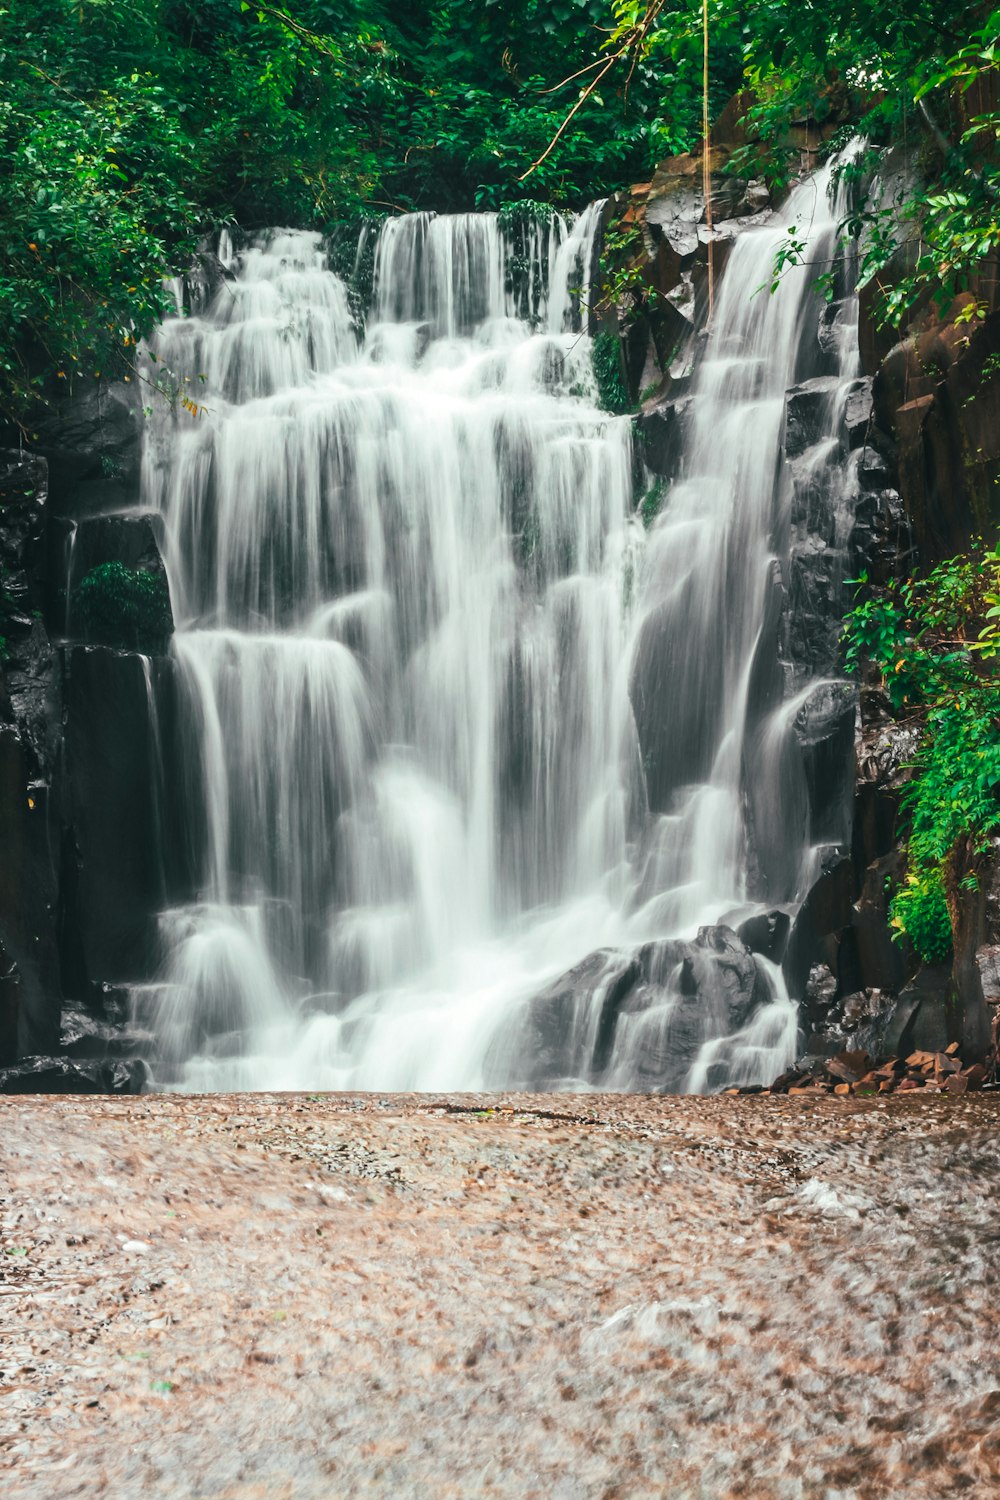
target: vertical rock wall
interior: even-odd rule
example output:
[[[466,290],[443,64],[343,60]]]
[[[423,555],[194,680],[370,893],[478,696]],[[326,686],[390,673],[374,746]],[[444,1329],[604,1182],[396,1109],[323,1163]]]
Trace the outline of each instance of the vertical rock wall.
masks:
[[[78,584],[108,564],[158,575],[167,593],[154,519],[137,514],[141,409],[129,389],[119,385],[61,401],[39,424],[33,451],[0,454],[0,1066],[2,1088],[131,1089],[142,1079],[119,1034],[127,1013],[120,983],[147,978],[156,964],[155,915],[165,897],[163,785],[158,773],[152,726],[171,732],[170,659],[139,654],[126,639],[109,638],[106,618],[100,622],[101,643],[90,639],[94,621],[74,605]]]

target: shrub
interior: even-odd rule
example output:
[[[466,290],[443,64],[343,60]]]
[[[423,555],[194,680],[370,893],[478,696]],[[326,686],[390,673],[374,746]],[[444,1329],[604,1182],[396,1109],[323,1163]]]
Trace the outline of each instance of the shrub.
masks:
[[[952,931],[942,875],[937,867],[908,876],[891,901],[889,909],[890,923],[899,937],[907,936],[923,963],[934,964],[945,962],[952,950]]]
[[[960,840],[971,839],[973,852],[985,853],[990,835],[1000,826],[1000,684],[996,672],[1000,550],[988,551],[977,541],[969,554],[943,563],[928,574],[864,594],[847,617],[845,629],[847,671],[869,670],[881,682],[896,712],[920,720],[922,731],[910,782],[901,799],[907,834],[908,875],[891,903],[891,919],[899,935],[907,935],[926,962],[940,962],[950,948],[946,872],[949,856]]]
[[[163,653],[167,648],[173,625],[167,582],[163,573],[132,569],[119,562],[108,562],[89,571],[73,591],[72,613],[87,640],[121,649],[136,650],[148,655]]]

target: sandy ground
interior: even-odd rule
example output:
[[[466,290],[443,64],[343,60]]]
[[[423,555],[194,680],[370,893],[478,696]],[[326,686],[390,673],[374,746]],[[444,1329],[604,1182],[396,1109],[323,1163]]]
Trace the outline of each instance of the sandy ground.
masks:
[[[856,1099],[744,1098],[162,1096],[133,1099],[0,1098],[0,1492],[5,1497],[224,1497],[228,1500],[328,1500],[332,1497],[584,1497],[824,1497],[1000,1495],[1000,1102],[997,1097]]]

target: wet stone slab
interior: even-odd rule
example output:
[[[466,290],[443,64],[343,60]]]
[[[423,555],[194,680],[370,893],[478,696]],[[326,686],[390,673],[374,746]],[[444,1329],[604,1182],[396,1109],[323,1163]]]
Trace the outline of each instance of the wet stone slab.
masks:
[[[221,1500],[326,1500],[338,1496],[491,1497],[754,1497],[995,1496],[1000,1482],[999,1232],[995,1205],[1000,1153],[997,1097],[700,1099],[575,1096],[232,1096],[0,1099],[0,1485],[5,1496],[217,1497]]]

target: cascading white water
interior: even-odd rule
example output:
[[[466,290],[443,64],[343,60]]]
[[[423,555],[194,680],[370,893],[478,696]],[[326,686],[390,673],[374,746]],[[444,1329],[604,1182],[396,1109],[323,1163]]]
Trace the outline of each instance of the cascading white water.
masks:
[[[165,323],[155,353],[168,370],[203,376],[204,416],[160,415],[146,445],[145,492],[165,516],[183,722],[191,749],[188,819],[203,883],[199,902],[163,915],[168,972],[156,993],[160,1080],[187,1088],[475,1088],[524,1076],[504,1039],[524,1002],[591,950],[683,933],[747,901],[739,782],[750,664],[765,607],[784,387],[792,381],[808,296],[806,272],[793,272],[774,299],[748,297],[767,276],[776,233],[746,234],[733,251],[696,397],[696,430],[686,468],[648,545],[634,513],[630,422],[599,411],[580,307],[586,301],[600,204],[565,233],[559,219],[526,233],[516,288],[509,241],[495,215],[391,219],[377,242],[373,320],[359,344],[342,283],[327,269],[318,236],[295,231],[266,236],[242,255],[205,315]],[[631,694],[654,631],[675,806],[651,820]],[[794,1041],[794,1011],[774,970],[753,1023],[725,1046],[729,1077],[761,1076],[783,1064]],[[616,1087],[636,1086],[643,1025],[626,1026],[604,1078]],[[796,191],[816,198],[811,244],[832,239],[834,220],[821,179]],[[702,1042],[715,1045],[722,1021],[708,1016]]]
[[[819,301],[813,289],[817,273],[832,266],[848,191],[843,181],[834,193],[836,159],[794,189],[778,220],[736,239],[722,280],[707,348],[696,377],[681,478],[672,488],[650,537],[637,646],[636,695],[638,716],[651,709],[655,724],[647,759],[658,802],[670,807],[649,832],[650,869],[645,888],[668,931],[690,929],[749,899],[744,801],[747,776],[767,778],[781,772],[781,734],[790,732],[789,716],[778,708],[775,726],[752,724],[754,677],[780,575],[779,539],[787,530],[788,487],[780,467],[787,391],[801,375],[802,357],[814,348]],[[803,896],[813,865],[793,819],[782,831],[786,867],[767,892],[774,903]],[[840,329],[837,379],[831,380],[825,431],[837,432],[844,396],[858,368],[856,324]],[[786,271],[773,296],[766,291],[790,222],[805,242],[802,263]],[[780,784],[771,797],[776,818],[782,817]],[[772,754],[756,753],[770,732]],[[837,442],[831,440],[822,456],[825,467]]]

